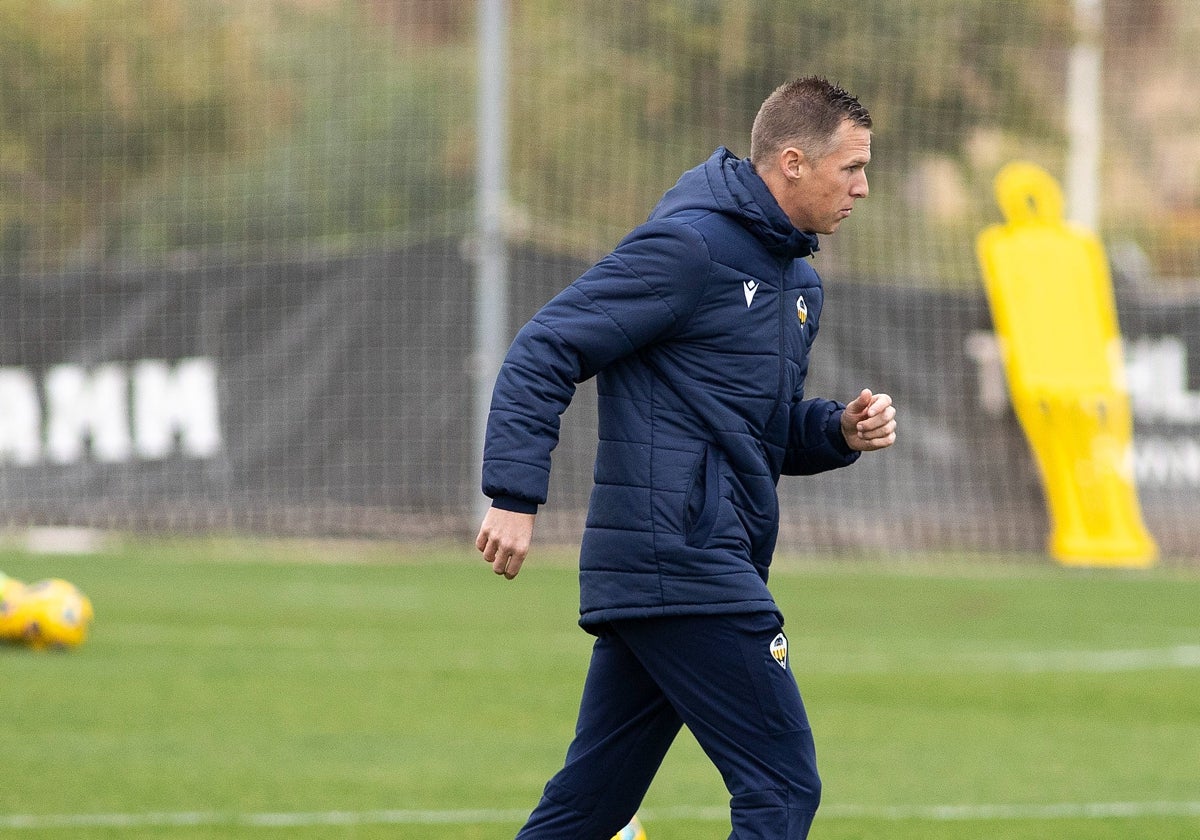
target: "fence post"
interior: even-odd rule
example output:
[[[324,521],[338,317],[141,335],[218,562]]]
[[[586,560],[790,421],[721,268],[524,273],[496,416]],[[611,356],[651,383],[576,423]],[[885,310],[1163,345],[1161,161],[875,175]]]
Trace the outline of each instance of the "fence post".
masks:
[[[1098,233],[1100,201],[1100,161],[1102,145],[1101,103],[1102,71],[1103,0],[1073,0],[1077,35],[1070,56],[1067,74],[1067,122],[1068,140],[1067,169],[1065,175],[1066,217]]]
[[[508,254],[506,224],[508,145],[507,120],[507,0],[479,0],[477,145],[476,294],[474,320],[473,385],[474,409],[473,413],[474,481],[478,482],[482,466],[483,443],[491,391],[508,342]],[[474,512],[481,518],[489,502],[476,490]]]

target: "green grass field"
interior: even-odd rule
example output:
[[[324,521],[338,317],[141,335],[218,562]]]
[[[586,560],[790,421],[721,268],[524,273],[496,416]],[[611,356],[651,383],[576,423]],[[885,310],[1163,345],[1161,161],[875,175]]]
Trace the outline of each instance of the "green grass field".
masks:
[[[496,577],[467,550],[379,545],[216,541],[133,542],[88,556],[34,556],[11,548],[0,553],[0,570],[23,580],[65,576],[90,595],[98,613],[91,640],[76,652],[55,654],[0,647],[0,836],[16,838],[411,838],[439,840],[511,838],[561,758],[572,728],[590,638],[576,627],[576,577],[569,552],[541,549],[512,584]],[[779,561],[772,586],[788,618],[791,655],[815,729],[826,799],[812,833],[813,840],[1015,838],[1162,840],[1200,837],[1200,571],[1175,568],[1142,573],[1068,571],[1026,558],[908,558],[891,561]],[[724,838],[729,831],[721,780],[685,731],[672,751],[641,810],[650,840]]]

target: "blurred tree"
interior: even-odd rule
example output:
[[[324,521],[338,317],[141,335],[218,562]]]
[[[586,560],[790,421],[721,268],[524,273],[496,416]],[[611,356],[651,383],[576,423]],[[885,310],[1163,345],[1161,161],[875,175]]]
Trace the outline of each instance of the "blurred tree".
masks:
[[[256,24],[263,71],[258,83],[274,104],[276,116],[264,127],[254,114],[240,114],[239,147],[219,156],[191,155],[178,157],[163,178],[145,179],[120,220],[118,250],[139,257],[214,247],[266,253],[312,247],[350,247],[381,238],[391,241],[466,233],[472,207],[470,137],[473,115],[474,34],[460,0],[451,8],[441,8],[429,0],[408,0],[390,5],[378,0],[261,0]]]
[[[470,171],[449,139],[456,131],[469,139],[473,111],[471,45],[474,31],[457,32],[457,18],[444,11],[428,19],[418,15],[429,3],[382,11],[377,1],[331,0],[322,3],[276,0],[266,3],[260,38],[264,80],[278,114],[264,125],[254,114],[244,115],[239,148],[219,157],[187,156],[178,159],[164,178],[144,181],[122,220],[120,251],[141,255],[221,247],[272,253],[295,247],[338,247],[367,238],[417,238],[465,232],[471,211]]]
[[[475,0],[11,0],[0,5],[0,272],[33,272],[116,259],[153,262],[178,249],[221,247],[277,249],[293,244],[458,235],[470,228],[475,146]],[[942,209],[939,225],[975,223],[960,207],[991,213],[989,181],[998,155],[1039,153],[1048,166],[1062,150],[1062,88],[1072,35],[1072,0],[862,0],[848,5],[806,0],[511,0],[512,232],[548,247],[593,256],[635,224],[676,176],[722,144],[746,155],[750,123],[761,100],[782,80],[809,73],[824,74],[858,94],[876,119],[875,200],[848,236],[874,236],[886,224],[890,238],[906,241],[925,235],[930,203]],[[1194,125],[1158,103],[1193,76],[1181,62],[1177,79],[1150,79],[1143,52],[1176,37],[1178,0],[1105,0],[1109,98],[1118,112],[1108,120],[1119,135],[1141,145],[1123,155],[1153,169],[1194,135]],[[1147,115],[1176,122],[1170,145],[1145,141]],[[964,200],[945,202],[929,172],[939,171]],[[1177,181],[1166,186],[1186,205],[1195,192]],[[1124,199],[1125,211],[1142,213],[1141,204]],[[913,254],[913,266],[929,263],[924,252]]]
[[[514,34],[517,70],[514,193],[535,207],[552,201],[544,216],[554,220],[589,219],[592,229],[538,226],[538,235],[589,249],[602,222],[602,241],[609,241],[645,210],[678,173],[723,142],[738,154],[747,154],[749,126],[762,99],[781,81],[811,73],[824,75],[855,92],[876,117],[876,145],[887,150],[887,167],[900,171],[924,153],[962,155],[974,128],[1008,129],[1043,139],[1057,138],[1061,131],[1060,83],[1070,40],[1071,0],[868,0],[848,5],[809,0],[691,0],[687,2],[645,3],[640,0],[527,0],[519,4]],[[586,187],[574,174],[582,164],[588,167]]]
[[[264,113],[253,17],[229,3],[186,4],[167,0],[13,0],[0,5],[0,249],[3,270],[43,270],[66,262],[90,263],[105,251],[105,221],[117,213],[128,188],[181,155],[223,155],[236,148],[241,113]]]
[[[15,0],[0,5],[0,271],[33,273],[116,260],[155,262],[176,252],[211,247],[265,251],[371,235],[422,235],[452,217],[469,220],[471,195],[467,175],[449,137],[470,137],[472,8],[462,0],[388,3],[381,0],[213,0],[201,3],[163,0]]]

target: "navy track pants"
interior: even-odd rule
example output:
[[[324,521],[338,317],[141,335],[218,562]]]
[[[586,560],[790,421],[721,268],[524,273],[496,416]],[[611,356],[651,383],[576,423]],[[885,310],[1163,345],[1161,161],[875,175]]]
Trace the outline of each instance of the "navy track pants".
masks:
[[[771,612],[733,615],[668,617],[614,621],[599,630],[585,684],[576,731],[562,768],[551,780],[517,840],[610,840],[633,816],[681,725],[686,724],[720,772],[731,795],[731,840],[802,840],[807,837],[821,795],[809,722],[792,671],[778,617]]]

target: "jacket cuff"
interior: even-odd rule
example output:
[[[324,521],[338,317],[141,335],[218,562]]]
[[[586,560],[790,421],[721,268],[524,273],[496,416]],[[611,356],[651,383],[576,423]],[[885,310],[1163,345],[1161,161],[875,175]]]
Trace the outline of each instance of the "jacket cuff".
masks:
[[[529,514],[537,514],[539,505],[535,502],[510,496],[497,496],[492,501],[492,507],[508,511]]]
[[[860,453],[850,448],[841,429],[841,420],[844,413],[844,407],[831,413],[827,428],[827,435],[834,449],[840,454],[845,456],[856,455]]]

